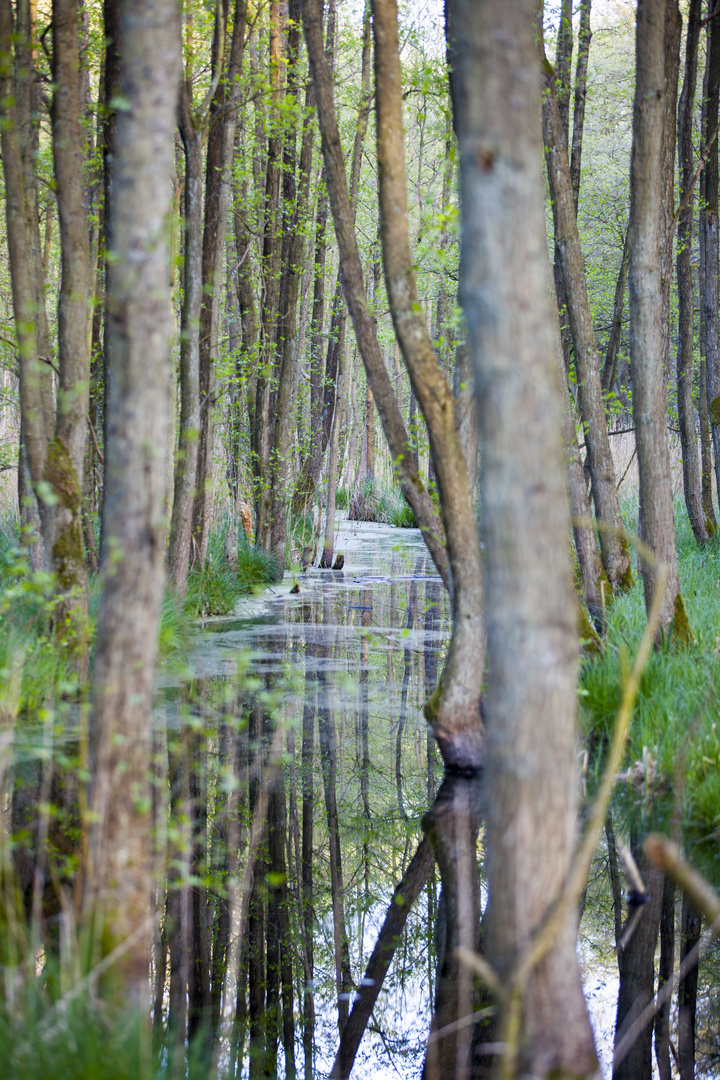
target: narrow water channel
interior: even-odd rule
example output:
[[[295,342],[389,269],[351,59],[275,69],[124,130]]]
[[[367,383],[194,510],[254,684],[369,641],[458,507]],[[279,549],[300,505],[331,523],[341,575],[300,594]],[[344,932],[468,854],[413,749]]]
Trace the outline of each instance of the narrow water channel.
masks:
[[[433,799],[443,771],[421,710],[423,702],[435,685],[449,635],[449,601],[418,532],[382,525],[341,521],[335,549],[345,555],[344,570],[287,574],[279,585],[240,603],[232,618],[207,620],[193,647],[188,670],[194,689],[166,687],[167,738],[186,716],[205,723],[206,776],[194,786],[205,803],[199,827],[204,837],[191,856],[211,865],[206,914],[209,943],[216,954],[215,936],[231,902],[223,900],[223,872],[233,877],[233,844],[246,845],[254,806],[258,805],[257,763],[274,734],[282,746],[281,793],[269,796],[269,825],[244,923],[237,915],[229,921],[244,936],[230,980],[225,977],[224,1013],[237,1021],[220,1052],[231,1060],[234,1075],[259,1075],[258,1057],[265,1061],[266,1075],[292,1075],[286,1064],[289,1034],[280,1017],[293,1026],[296,1076],[328,1076],[338,1047],[339,1024],[347,1015],[392,897],[421,839],[421,817]],[[412,910],[356,1058],[353,1077],[415,1077],[421,1074],[435,982],[435,920],[440,886],[432,876]],[[583,946],[588,994],[607,1062],[611,1047],[614,1000],[613,960],[599,964],[597,934]],[[222,710],[239,718],[238,739],[246,749],[231,754]],[[242,823],[235,832],[223,823],[223,804]],[[279,847],[271,838],[280,829]]]

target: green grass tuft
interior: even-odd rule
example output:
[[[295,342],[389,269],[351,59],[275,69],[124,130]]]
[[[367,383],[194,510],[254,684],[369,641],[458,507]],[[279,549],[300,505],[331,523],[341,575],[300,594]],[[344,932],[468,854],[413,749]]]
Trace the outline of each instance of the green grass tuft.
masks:
[[[395,485],[385,486],[374,480],[368,478],[361,487],[357,488],[350,496],[348,508],[348,519],[352,520],[390,524],[403,528],[417,528],[413,512],[405,500],[399,488]]]
[[[238,598],[282,579],[283,571],[274,556],[250,545],[242,537],[238,547],[238,560],[236,569],[231,568],[225,560],[224,549],[227,524],[211,535],[208,545],[208,555],[204,568],[189,571],[185,609],[189,617],[194,618],[231,614]]]

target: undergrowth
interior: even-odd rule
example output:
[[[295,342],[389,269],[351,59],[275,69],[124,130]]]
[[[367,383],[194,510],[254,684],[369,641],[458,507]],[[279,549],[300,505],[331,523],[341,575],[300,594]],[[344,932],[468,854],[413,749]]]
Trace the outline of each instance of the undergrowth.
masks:
[[[362,485],[350,492],[342,488],[342,504],[336,497],[336,504],[339,508],[347,509],[349,520],[384,523],[403,528],[416,528],[416,523],[413,512],[399,488],[394,485],[382,485],[375,479],[367,478]]]
[[[208,543],[208,552],[204,567],[191,570],[188,577],[185,609],[189,617],[196,618],[231,613],[239,597],[250,594],[257,589],[279,581],[283,572],[275,557],[249,544],[242,533],[238,547],[237,567],[230,567],[225,558],[225,541],[228,527],[227,523],[211,534]]]
[[[642,676],[632,718],[626,756],[626,782],[618,791],[626,810],[640,811],[647,822],[669,816],[674,801],[681,798],[685,828],[696,837],[720,834],[720,743],[717,727],[720,716],[720,623],[717,612],[720,589],[720,540],[714,538],[701,550],[694,540],[683,505],[676,504],[676,528],[680,586],[696,641],[690,646],[678,649],[669,634],[651,654]],[[607,636],[602,653],[585,661],[580,677],[580,708],[581,732],[592,747],[602,751],[611,736],[625,678],[632,665],[646,622],[642,580],[636,571],[636,584],[632,591],[616,598],[608,610]],[[636,526],[636,506],[625,507],[628,527]],[[594,754],[596,775],[601,771],[603,753]],[[639,763],[644,763],[645,779],[638,782]]]

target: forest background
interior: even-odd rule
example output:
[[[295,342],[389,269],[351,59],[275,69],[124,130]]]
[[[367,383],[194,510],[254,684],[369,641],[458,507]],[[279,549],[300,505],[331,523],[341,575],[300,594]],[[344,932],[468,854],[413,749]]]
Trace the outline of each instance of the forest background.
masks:
[[[473,75],[455,17],[481,52],[505,17],[497,4],[446,6],[404,6],[393,45],[393,6],[303,3],[189,5],[180,15],[171,4],[1,1],[0,96],[5,215],[1,223],[0,440],[3,494],[3,886],[7,1024],[18,1027],[17,1001],[34,987],[33,1011],[88,993],[124,1009],[146,1001],[153,927],[153,1031],[162,1067],[178,1068],[187,1044],[202,1068],[242,1069],[247,1024],[250,1075],[294,1072],[293,981],[300,980],[306,1076],[313,1073],[311,924],[288,912],[286,796],[274,721],[269,703],[236,705],[236,748],[215,773],[197,765],[228,731],[186,729],[153,785],[147,769],[158,636],[162,653],[182,656],[194,617],[228,614],[243,591],[334,558],[336,506],[356,518],[419,527],[450,597],[453,632],[442,677],[425,710],[442,757],[444,784],[423,824],[443,882],[450,944],[441,958],[425,1075],[483,1075],[488,1045],[504,1047],[497,1068],[593,1071],[595,1056],[575,962],[572,903],[584,890],[583,869],[603,824],[616,927],[621,903],[613,827],[605,812],[635,702],[630,751],[643,813],[622,820],[652,900],[638,933],[621,949],[617,1045],[627,1013],[652,998],[660,927],[659,985],[671,982],[677,920],[681,961],[699,938],[698,899],[686,883],[682,902],[641,850],[653,814],[678,843],[685,839],[714,879],[718,746],[708,688],[718,678],[713,568],[720,380],[717,279],[719,19],[694,1],[563,5],[544,10],[546,55],[536,55],[530,5],[507,5],[517,69],[543,73],[542,124],[548,188],[538,215],[531,189],[526,239],[495,238],[497,259],[470,287],[474,230],[467,193],[496,160],[462,155],[472,136]],[[504,418],[505,443],[487,409],[496,369],[483,369],[488,316],[474,312],[472,298],[521,277],[528,243],[528,307],[539,314],[538,365],[525,338],[515,340],[525,390],[494,406]],[[661,1075],[694,1070],[697,980],[685,970],[679,990],[683,1021],[658,1005],[654,1044]],[[576,648],[587,655],[581,673],[582,723],[598,791],[583,843],[575,854]],[[475,848],[482,819],[487,827],[488,947],[480,961],[478,868],[461,888],[457,869]],[[333,880],[340,1075],[347,1074],[350,987]],[[504,821],[522,805],[531,822],[513,854],[514,881],[498,865]],[[617,1065],[628,1077],[651,1075],[651,1026]],[[157,877],[157,807],[166,804],[184,839],[168,834],[166,872]],[[543,639],[560,626],[558,684],[543,696]],[[498,911],[519,891],[530,899],[509,941],[497,930]],[[567,591],[568,490],[580,616]],[[540,118],[517,142],[540,169]],[[523,678],[509,676],[516,627],[524,627]],[[221,1028],[231,994],[242,1022],[226,1044]],[[536,259],[544,227],[550,240],[553,286]],[[422,844],[399,889],[433,864]],[[498,288],[498,322],[525,324]],[[492,331],[499,355],[510,356],[513,328]],[[481,584],[478,500],[486,549],[486,603]],[[518,749],[512,764],[493,740],[502,729]],[[547,735],[545,754],[524,745],[529,730]],[[547,478],[548,502],[536,505],[534,477]],[[656,799],[684,744],[683,769]],[[233,910],[241,868],[252,884]],[[152,1055],[142,1026],[133,1053]],[[542,783],[552,774],[563,778],[551,797]],[[539,786],[517,782],[526,762]],[[524,490],[511,511],[502,492]],[[237,952],[246,919],[251,946]],[[481,703],[485,638],[489,671]]]

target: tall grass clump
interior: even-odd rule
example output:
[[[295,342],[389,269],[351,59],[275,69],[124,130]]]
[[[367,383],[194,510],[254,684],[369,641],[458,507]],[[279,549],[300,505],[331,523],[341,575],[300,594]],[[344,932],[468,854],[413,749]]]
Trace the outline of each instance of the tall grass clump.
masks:
[[[685,828],[700,836],[720,829],[720,740],[717,733],[720,717],[720,621],[718,617],[718,594],[720,590],[720,540],[714,538],[702,549],[696,545],[682,505],[676,505],[676,529],[680,585],[695,642],[679,649],[670,634],[662,637],[645,666],[635,704],[626,755],[628,790],[643,813],[659,811],[663,795],[683,798]],[[634,590],[615,599],[607,611],[607,633],[602,653],[584,663],[580,680],[580,715],[583,734],[595,751],[595,771],[600,773],[604,748],[611,736],[623,684],[635,656],[646,622],[642,583],[638,573]],[[633,763],[642,763],[646,782],[638,783],[636,766],[634,790],[632,778]]]
[[[399,488],[394,485],[386,486],[381,484],[375,479],[367,477],[361,486],[355,489],[350,496],[348,508],[348,520],[393,524],[398,527],[409,528],[416,527],[414,515]]]
[[[283,572],[275,557],[251,545],[243,537],[238,545],[237,567],[230,566],[225,557],[225,540],[229,525],[225,524],[213,532],[209,538],[207,560],[202,568],[194,568],[189,572],[186,599],[186,612],[192,618],[231,614],[239,597],[250,594],[257,589],[281,580]]]

